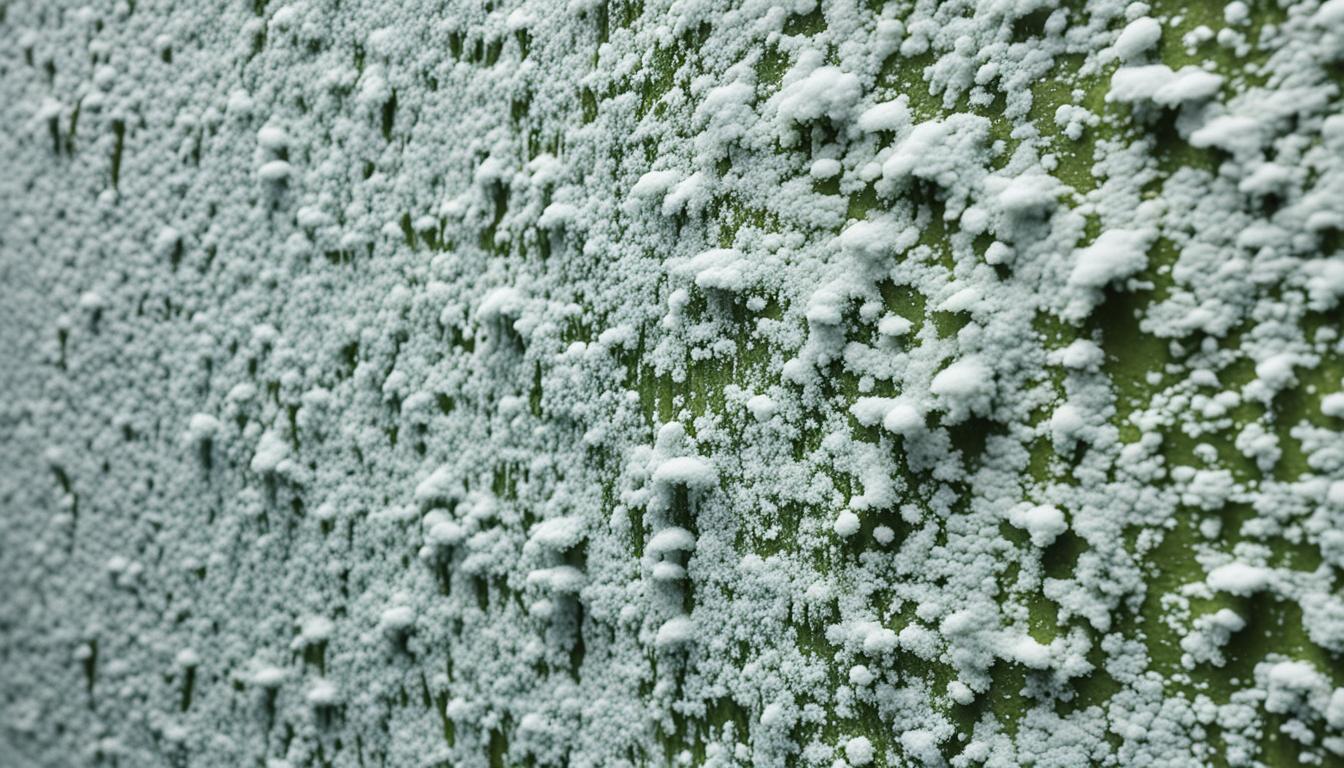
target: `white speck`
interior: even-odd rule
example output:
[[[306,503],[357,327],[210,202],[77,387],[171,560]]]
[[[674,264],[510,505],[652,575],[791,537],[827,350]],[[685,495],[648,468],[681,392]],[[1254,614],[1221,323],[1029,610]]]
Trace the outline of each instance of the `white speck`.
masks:
[[[908,100],[904,95],[894,100],[877,104],[861,113],[857,121],[860,128],[865,131],[871,133],[882,131],[899,131],[909,125],[911,114],[907,104]]]
[[[956,361],[939,372],[930,383],[930,391],[938,397],[946,412],[948,424],[963,421],[971,414],[984,415],[988,411],[995,388],[993,373],[980,357],[970,356]]]
[[[1089,289],[1099,289],[1116,280],[1128,277],[1142,270],[1147,265],[1147,250],[1157,233],[1150,230],[1135,230],[1115,229],[1104,232],[1093,243],[1077,253],[1077,259],[1068,279],[1069,285]]]
[[[1068,527],[1062,512],[1052,505],[1037,505],[1018,508],[1010,515],[1009,522],[1014,526],[1028,532],[1033,544],[1038,547],[1048,547],[1061,534],[1066,531]]]
[[[413,627],[415,623],[415,611],[408,606],[402,605],[385,609],[380,617],[379,626],[386,635],[400,635]]]
[[[857,768],[868,765],[874,760],[874,747],[869,739],[859,735],[848,740],[845,745],[845,755],[848,762]]]
[[[695,536],[682,527],[673,526],[662,529],[651,538],[646,545],[646,551],[650,554],[656,555],[674,551],[692,551],[695,547]]]
[[[1051,660],[1050,648],[1040,643],[1030,636],[1023,635],[1009,642],[1005,656],[1029,668],[1038,670],[1048,668]]]
[[[1162,33],[1161,24],[1153,18],[1144,16],[1134,20],[1128,24],[1118,37],[1113,47],[1117,55],[1126,62],[1133,60],[1149,50],[1159,42]]]
[[[258,175],[261,180],[270,183],[278,183],[288,180],[293,171],[293,167],[287,161],[279,160],[273,160],[263,164],[258,171]]]
[[[264,149],[275,152],[285,150],[289,145],[289,137],[280,127],[273,125],[266,125],[259,130],[257,136],[258,144]]]
[[[327,707],[337,705],[340,701],[340,694],[339,689],[335,683],[326,679],[319,679],[310,685],[305,695],[306,702],[315,707]]]
[[[1207,581],[1210,587],[1217,591],[1227,592],[1235,595],[1246,596],[1262,590],[1269,586],[1271,573],[1266,569],[1237,562],[1232,562],[1215,568],[1207,575]]]
[[[277,433],[273,431],[267,431],[261,437],[250,465],[251,471],[259,473],[268,473],[275,472],[281,463],[290,456],[289,444]]]
[[[965,706],[974,702],[975,696],[974,691],[964,683],[959,680],[953,680],[947,684],[947,692],[949,697],[955,702],[961,705]]]
[[[218,419],[211,415],[202,413],[192,415],[188,423],[187,434],[188,442],[197,443],[212,439],[218,434],[222,426]]]
[[[911,402],[904,400],[899,400],[888,409],[882,423],[884,428],[888,431],[908,438],[921,432],[926,428],[925,417]]]
[[[653,479],[656,484],[665,485],[683,485],[692,490],[703,490],[713,487],[717,482],[717,476],[712,466],[706,460],[692,456],[686,456],[668,459],[660,464],[655,471]]]
[[[813,162],[809,170],[809,175],[813,178],[819,180],[824,180],[832,178],[840,174],[842,168],[838,160],[827,158],[823,158]]]
[[[769,421],[778,411],[778,407],[773,399],[767,395],[763,394],[753,395],[746,403],[746,406],[756,421],[761,422]]]
[[[696,630],[694,624],[688,616],[676,616],[663,623],[656,634],[655,645],[660,648],[668,648],[683,645],[691,642],[694,638]]]
[[[861,85],[857,76],[843,71],[836,66],[820,66],[804,77],[789,82],[778,94],[778,114],[783,121],[795,123],[808,123],[823,117],[839,122],[848,119],[854,106],[862,94]]]
[[[630,195],[635,198],[649,198],[662,195],[679,179],[679,175],[676,171],[664,170],[650,171],[642,176],[631,189]]]
[[[862,687],[871,684],[876,677],[865,665],[854,665],[850,670],[848,674],[848,678],[851,684]]]
[[[878,325],[878,331],[881,335],[893,338],[898,338],[907,335],[913,326],[912,322],[906,318],[892,314],[888,314],[882,318]]]
[[[279,667],[267,665],[260,668],[250,677],[253,684],[261,688],[268,689],[274,689],[279,687],[285,680],[288,676],[285,670]]]
[[[849,538],[860,531],[860,521],[857,515],[853,512],[849,510],[843,510],[839,514],[833,524],[833,529],[837,535],[843,538]]]
[[[1162,64],[1140,66],[1128,66],[1118,69],[1112,77],[1111,88],[1106,97],[1106,101],[1127,103],[1149,101],[1164,107],[1176,107],[1186,103],[1207,101],[1216,95],[1224,82],[1222,77],[1189,65],[1176,72]]]
[[[1344,31],[1344,0],[1328,0],[1319,7],[1312,19],[1313,24],[1323,27],[1332,28],[1338,31]]]
[[[571,515],[544,520],[532,527],[530,541],[535,543],[539,546],[552,551],[562,551],[572,548],[581,541],[584,535],[584,524],[582,518]]]

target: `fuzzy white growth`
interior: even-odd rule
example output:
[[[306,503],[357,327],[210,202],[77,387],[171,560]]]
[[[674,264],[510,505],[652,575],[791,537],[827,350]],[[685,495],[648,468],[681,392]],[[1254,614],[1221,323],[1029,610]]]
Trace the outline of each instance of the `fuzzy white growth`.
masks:
[[[871,656],[879,656],[890,653],[896,649],[898,644],[897,634],[889,628],[881,628],[875,627],[863,637],[862,646],[864,652]]]
[[[553,551],[562,551],[570,549],[579,543],[585,535],[584,526],[584,520],[578,516],[571,515],[549,519],[533,526],[529,539],[529,543],[542,548]]]
[[[661,196],[674,184],[679,180],[679,173],[669,170],[660,170],[645,172],[632,187],[630,193],[631,197],[640,199]]]
[[[926,426],[925,417],[912,402],[899,400],[888,409],[882,422],[883,428],[890,432],[907,438],[915,435],[924,430]]]
[[[852,667],[848,674],[848,678],[851,684],[861,687],[869,685],[876,679],[875,676],[867,666],[859,664]]]
[[[908,334],[913,326],[911,321],[898,315],[887,315],[882,318],[878,325],[878,332],[884,336],[895,338],[899,338]]]
[[[443,465],[436,469],[427,477],[417,485],[414,491],[414,497],[418,502],[445,501],[456,497],[456,468],[450,465]]]
[[[253,685],[263,689],[273,689],[278,688],[288,677],[288,673],[282,668],[268,665],[258,668],[251,676],[251,681]]]
[[[1076,291],[1064,312],[1065,317],[1077,320],[1089,315],[1101,301],[1102,289],[1113,283],[1129,278],[1143,270],[1148,264],[1148,251],[1156,237],[1157,232],[1148,228],[1138,229],[1114,229],[1105,231],[1090,245],[1077,251],[1074,264],[1069,274],[1068,285]]]
[[[906,731],[900,735],[901,746],[904,751],[925,765],[938,765],[942,760],[938,746],[940,741],[933,732],[927,729],[918,728]]]
[[[694,640],[696,630],[694,622],[688,616],[676,616],[663,623],[658,630],[655,639],[655,645],[659,648],[672,648],[690,643]]]
[[[684,211],[694,215],[700,213],[708,202],[712,189],[711,181],[704,172],[696,171],[686,178],[676,183],[664,196],[661,208],[662,215],[671,216]]]
[[[1130,22],[1118,36],[1113,46],[1115,53],[1124,61],[1128,62],[1137,58],[1151,49],[1160,41],[1162,33],[1161,23],[1150,17],[1144,16]]]
[[[1068,529],[1063,513],[1052,505],[1041,505],[1018,507],[1011,513],[1009,520],[1012,525],[1027,532],[1030,536],[1033,546],[1046,547],[1053,543],[1057,537]]]
[[[1065,348],[1051,353],[1051,361],[1070,369],[1083,371],[1094,370],[1100,366],[1104,358],[1101,348],[1094,343],[1084,339],[1079,339],[1072,342]]]
[[[274,431],[267,431],[262,436],[258,443],[250,465],[253,472],[262,473],[271,473],[276,471],[283,461],[289,457],[290,451],[287,441]]]
[[[1031,637],[1023,635],[1008,641],[1004,650],[1005,657],[1021,664],[1031,669],[1039,670],[1048,668],[1051,662],[1051,653],[1049,647],[1040,643]]]
[[[1046,213],[1056,205],[1062,186],[1056,179],[1044,173],[1032,172],[1009,179],[998,177],[991,177],[986,183],[987,188],[994,196],[994,201],[999,209],[1009,216],[1017,218],[1035,216]]]
[[[1200,148],[1215,148],[1222,149],[1236,156],[1249,159],[1257,154],[1263,142],[1263,127],[1258,119],[1243,115],[1221,115],[1210,120],[1192,133],[1189,140],[1191,145]]]
[[[558,593],[576,593],[582,588],[586,581],[584,574],[576,567],[565,565],[533,570],[527,574],[527,584],[541,586],[546,591]]]
[[[911,114],[908,104],[908,98],[901,96],[896,99],[874,105],[860,114],[857,123],[862,130],[872,133],[883,131],[895,132],[909,126]]]
[[[844,748],[845,756],[850,765],[860,768],[873,762],[875,754],[874,748],[870,740],[863,736],[855,736],[846,742]]]
[[[1267,695],[1265,706],[1268,711],[1276,713],[1308,713],[1314,717],[1324,713],[1329,705],[1332,691],[1329,681],[1314,665],[1304,661],[1290,660],[1275,663],[1269,666],[1266,683]]]
[[[902,228],[890,222],[860,221],[849,225],[840,235],[839,242],[842,249],[868,259],[876,259],[903,252],[911,247],[918,240],[918,232],[913,228]]]
[[[258,145],[267,151],[278,152],[287,149],[290,143],[290,139],[283,129],[277,126],[268,124],[260,129],[257,134]]]
[[[1147,264],[1147,250],[1157,234],[1150,230],[1131,230],[1117,229],[1104,232],[1094,243],[1079,251],[1068,281],[1071,286],[1088,289],[1099,289],[1114,281],[1129,277],[1143,269]]]
[[[193,415],[189,421],[185,436],[187,441],[194,444],[211,440],[219,433],[222,426],[218,419],[211,415],[202,413],[198,413]]]
[[[450,520],[441,520],[428,529],[426,536],[426,540],[429,544],[441,548],[456,546],[466,538],[466,529],[457,522]]]
[[[1256,379],[1259,385],[1274,394],[1297,381],[1293,370],[1298,361],[1296,356],[1290,353],[1278,353],[1258,362],[1255,367]]]
[[[684,456],[669,459],[661,463],[654,472],[653,480],[655,484],[666,487],[675,486],[683,486],[693,491],[703,491],[713,487],[717,482],[717,475],[713,467],[702,458],[691,456]]]
[[[661,561],[654,564],[651,569],[651,575],[654,580],[666,582],[681,581],[687,579],[687,572],[685,568],[679,564],[665,561]]]
[[[414,627],[416,619],[416,615],[413,608],[403,605],[397,605],[383,611],[379,619],[379,628],[386,634],[390,636],[401,636]]]
[[[1312,22],[1319,26],[1333,29],[1339,32],[1344,32],[1344,0],[1330,0],[1321,4],[1312,18]]]
[[[778,411],[778,406],[774,399],[764,394],[753,395],[747,402],[746,407],[756,421],[761,422],[769,421]]]
[[[524,307],[526,302],[524,294],[516,288],[509,286],[503,286],[493,289],[485,295],[478,308],[476,314],[480,319],[488,321],[506,317],[517,317]]]
[[[663,529],[650,538],[646,545],[646,553],[657,555],[675,551],[689,552],[695,549],[695,536],[683,528],[672,526]]]
[[[1119,68],[1113,76],[1110,90],[1106,96],[1106,101],[1128,103],[1147,101],[1163,107],[1173,108],[1188,103],[1207,101],[1216,95],[1225,81],[1222,77],[1189,65],[1176,72],[1162,64],[1130,66]]]
[[[979,356],[969,356],[956,361],[939,372],[930,383],[930,391],[939,398],[939,402],[945,412],[947,423],[958,423],[973,415],[984,415],[988,412],[995,387],[993,372]]]
[[[336,629],[335,624],[328,618],[317,615],[310,615],[302,618],[298,621],[299,633],[290,644],[290,648],[297,650],[324,643],[328,641]]]
[[[573,225],[578,219],[580,211],[576,206],[561,202],[553,202],[544,209],[538,220],[538,226],[544,229],[551,230],[564,228]]]
[[[849,510],[842,510],[833,523],[833,529],[837,535],[843,538],[848,538],[857,533],[860,529],[860,521],[857,515],[853,512]]]
[[[272,160],[261,165],[258,170],[258,176],[262,181],[273,184],[278,184],[287,181],[294,172],[293,168],[287,161],[281,160]]]
[[[1053,441],[1057,451],[1064,452],[1073,446],[1082,436],[1086,428],[1086,420],[1081,410],[1076,406],[1070,403],[1064,403],[1055,409],[1050,418],[1049,425]]]
[[[809,169],[809,175],[813,178],[819,180],[825,180],[833,178],[839,175],[842,171],[842,167],[838,160],[830,158],[822,158],[813,162]]]
[[[155,3],[7,0],[3,15],[0,256],[1,405],[0,746],[15,764],[383,764],[692,765],[1249,765],[1280,757],[1331,766],[1344,755],[1344,697],[1326,664],[1344,654],[1344,451],[1341,383],[1344,203],[1344,0],[1234,1],[1189,10],[1138,2],[815,2],[609,4],[590,0]],[[1266,594],[1294,631],[1255,639],[1246,600]]]
[[[330,707],[339,704],[341,700],[340,689],[334,682],[326,679],[318,679],[310,685],[304,695],[307,702],[314,707]]]
[[[747,271],[748,267],[739,250],[728,248],[706,250],[687,260],[672,260],[669,264],[674,275],[691,277],[698,287],[732,292],[741,291],[748,287]]]
[[[1240,596],[1247,596],[1267,588],[1270,583],[1271,573],[1263,568],[1238,562],[1234,562],[1219,566],[1210,571],[1207,577],[1208,585],[1215,590],[1229,593]]]
[[[1325,396],[1321,400],[1321,412],[1323,415],[1335,418],[1344,418],[1344,393],[1335,392]]]
[[[898,401],[890,398],[872,397],[860,397],[849,409],[851,414],[862,426],[873,426],[882,422],[892,408],[898,406]]]
[[[847,120],[862,93],[860,82],[854,74],[845,72],[837,67],[828,65],[819,67],[802,77],[794,79],[780,91],[777,108],[780,119],[786,123],[807,123],[825,117],[838,122]]]

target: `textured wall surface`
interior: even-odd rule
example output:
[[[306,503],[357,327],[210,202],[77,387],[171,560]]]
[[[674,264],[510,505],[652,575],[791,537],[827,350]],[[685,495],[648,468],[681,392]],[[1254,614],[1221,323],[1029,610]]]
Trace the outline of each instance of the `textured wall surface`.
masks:
[[[0,0],[0,725],[0,766],[820,766],[1340,765],[1344,758],[1344,308],[1344,0],[1271,2],[661,0],[119,0]]]

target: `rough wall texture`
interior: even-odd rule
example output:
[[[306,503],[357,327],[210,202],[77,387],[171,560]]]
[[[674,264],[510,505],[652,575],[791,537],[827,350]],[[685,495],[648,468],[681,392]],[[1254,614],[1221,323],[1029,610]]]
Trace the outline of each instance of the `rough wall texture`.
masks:
[[[226,766],[581,765],[1337,765],[1344,756],[1344,405],[1340,302],[1344,295],[1344,0],[1212,3],[1002,0],[864,2],[261,0],[4,1],[0,14],[0,763],[4,765]]]

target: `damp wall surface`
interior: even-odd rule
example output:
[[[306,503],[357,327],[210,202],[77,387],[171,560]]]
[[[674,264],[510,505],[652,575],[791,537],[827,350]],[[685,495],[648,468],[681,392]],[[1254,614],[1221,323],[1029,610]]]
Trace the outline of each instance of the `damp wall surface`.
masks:
[[[1344,342],[1344,96],[1344,2],[739,2],[19,1],[0,2],[0,637],[0,766],[829,766],[1334,765],[1344,758]]]

